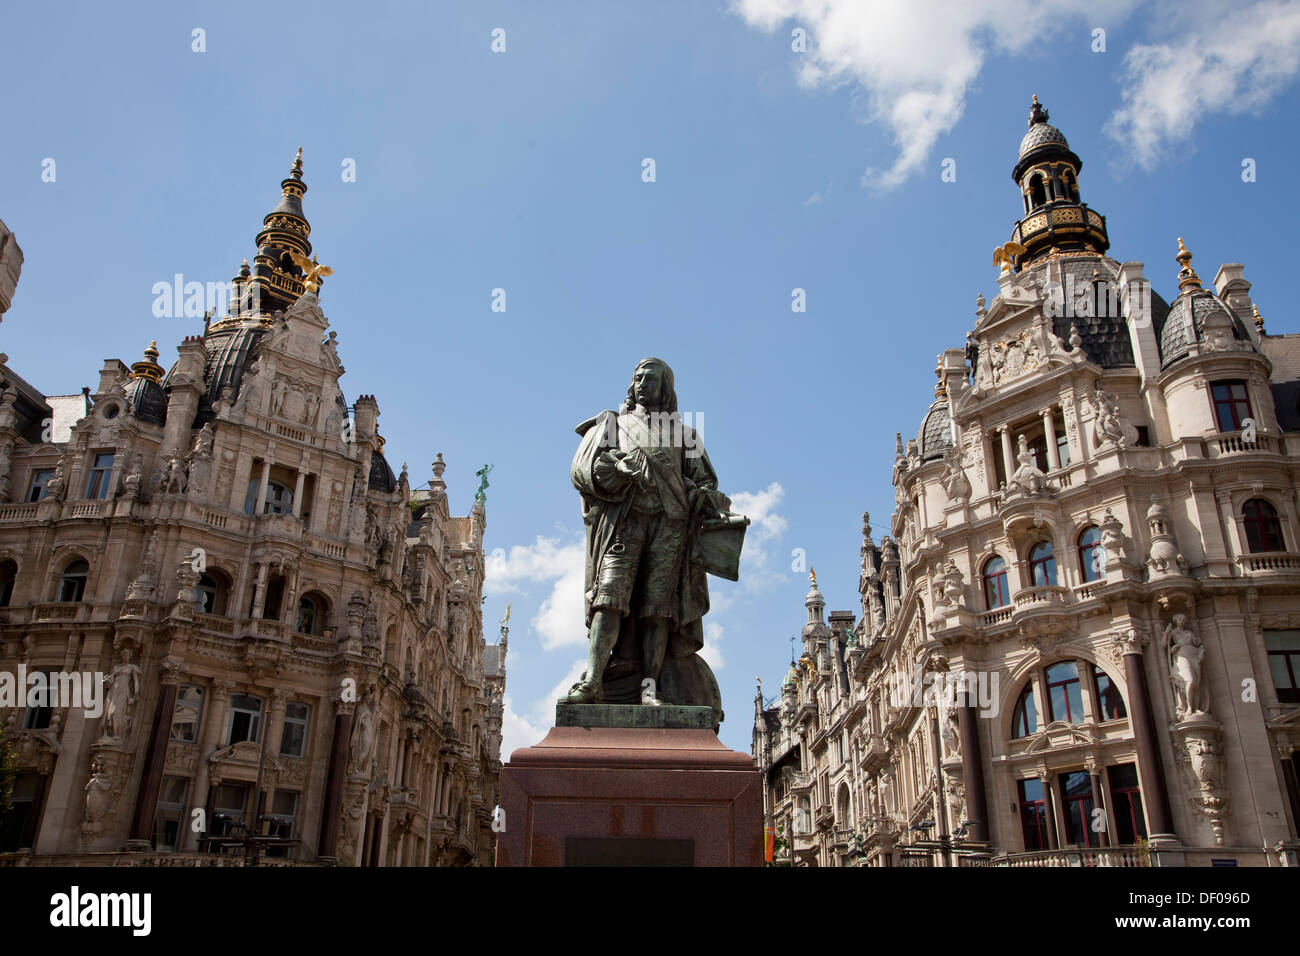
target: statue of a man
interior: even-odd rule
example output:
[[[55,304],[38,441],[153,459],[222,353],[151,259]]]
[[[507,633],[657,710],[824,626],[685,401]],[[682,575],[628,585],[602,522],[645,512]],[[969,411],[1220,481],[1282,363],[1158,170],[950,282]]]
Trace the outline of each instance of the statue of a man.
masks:
[[[589,637],[589,666],[566,698],[572,702],[642,702],[643,681],[653,680],[654,695],[645,695],[645,702],[712,706],[721,720],[721,702],[715,678],[698,652],[703,646],[702,618],[708,609],[707,572],[734,579],[747,518],[730,514],[730,500],[717,490],[717,477],[694,429],[681,424],[672,370],[662,359],[648,358],[638,364],[620,412],[604,411],[576,428],[582,440],[571,466],[571,479],[582,496],[586,538],[585,610]]]

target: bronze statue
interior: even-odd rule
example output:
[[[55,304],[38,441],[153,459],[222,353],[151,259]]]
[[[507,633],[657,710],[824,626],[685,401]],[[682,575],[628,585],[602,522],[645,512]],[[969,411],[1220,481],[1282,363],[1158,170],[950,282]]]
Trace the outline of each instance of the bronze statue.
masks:
[[[569,702],[711,705],[719,722],[722,716],[720,696],[714,674],[698,653],[703,645],[702,618],[709,608],[707,573],[737,580],[739,559],[747,517],[730,513],[730,500],[717,490],[717,477],[695,430],[684,424],[678,411],[672,370],[663,360],[649,357],[638,364],[620,412],[605,411],[577,426],[582,440],[571,466],[571,479],[582,497],[586,537],[585,609],[589,638],[588,668],[566,697]]]

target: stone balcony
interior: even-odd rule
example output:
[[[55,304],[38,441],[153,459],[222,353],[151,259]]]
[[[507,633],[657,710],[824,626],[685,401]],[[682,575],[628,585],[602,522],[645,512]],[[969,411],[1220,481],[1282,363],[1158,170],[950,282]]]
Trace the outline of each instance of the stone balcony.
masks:
[[[874,772],[884,765],[888,759],[888,751],[882,735],[873,733],[869,735],[863,748],[862,755],[863,766],[868,773]]]
[[[991,859],[988,865],[1002,867],[1150,867],[1148,853],[1142,848],[1134,845],[1106,848],[1089,848],[1075,847],[1053,850],[1006,854]]]
[[[1202,450],[1204,458],[1211,459],[1255,455],[1275,456],[1282,453],[1282,444],[1276,436],[1256,432],[1253,442],[1242,439],[1243,432],[1239,430],[1219,433],[1202,441]]]
[[[1273,577],[1290,578],[1300,573],[1300,553],[1290,552],[1263,552],[1239,555],[1236,559],[1236,563],[1242,575],[1250,577]]]

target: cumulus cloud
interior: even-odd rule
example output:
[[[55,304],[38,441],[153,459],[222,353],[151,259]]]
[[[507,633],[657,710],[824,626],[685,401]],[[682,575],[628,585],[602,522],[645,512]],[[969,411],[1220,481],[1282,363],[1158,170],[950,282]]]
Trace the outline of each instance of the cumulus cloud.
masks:
[[[699,653],[715,672],[721,669],[725,664],[720,645],[724,629],[719,623],[706,617],[704,624],[704,643]]]
[[[514,750],[524,747],[532,746],[542,739],[551,722],[535,723],[514,711],[511,695],[506,693],[503,700],[501,760],[508,761]]]
[[[940,136],[952,130],[964,113],[966,97],[989,55],[1022,53],[1067,28],[1076,29],[1127,14],[1137,0],[914,0],[908,3],[865,3],[860,0],[732,0],[732,9],[751,26],[770,32],[785,24],[801,27],[808,31],[808,50],[797,56],[799,83],[807,88],[838,88],[851,83],[862,96],[858,104],[864,120],[889,129],[898,154],[885,169],[867,168],[863,183],[885,189],[896,187],[923,166]],[[1017,91],[1016,102],[1027,101],[1032,90]]]
[[[532,545],[515,545],[508,552],[497,548],[487,557],[484,590],[489,595],[521,593],[523,583],[550,583],[551,590],[530,622],[546,650],[586,643],[583,605],[585,545],[581,537],[567,541],[539,535]]]
[[[1292,0],[1267,0],[1247,6],[1236,6],[1210,21],[1205,16],[1188,31],[1160,44],[1138,44],[1126,53],[1123,104],[1111,117],[1105,129],[1144,169],[1154,168],[1172,146],[1189,139],[1197,121],[1214,112],[1239,113],[1257,110],[1300,74],[1300,5]]]

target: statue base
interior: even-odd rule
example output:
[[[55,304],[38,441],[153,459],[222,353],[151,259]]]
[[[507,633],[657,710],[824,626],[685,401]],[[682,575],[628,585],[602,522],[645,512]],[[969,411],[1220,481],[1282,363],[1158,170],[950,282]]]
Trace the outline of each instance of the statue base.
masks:
[[[502,770],[500,803],[504,814],[496,852],[497,866],[759,866],[763,858],[762,776],[749,756],[726,748],[711,730],[634,727],[556,726],[537,745],[516,750]],[[651,712],[670,709],[621,704],[631,710]],[[712,712],[712,708],[676,707],[671,710]],[[612,708],[621,705],[566,705],[560,707]]]
[[[712,707],[665,704],[655,705],[605,703],[575,703],[561,700],[556,703],[555,727],[667,729],[688,729],[715,730],[714,711]]]

